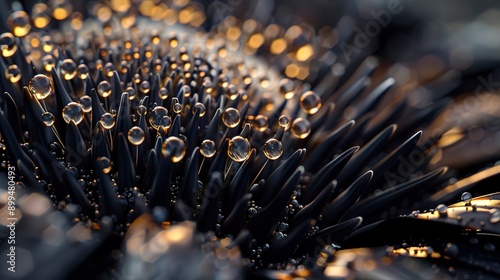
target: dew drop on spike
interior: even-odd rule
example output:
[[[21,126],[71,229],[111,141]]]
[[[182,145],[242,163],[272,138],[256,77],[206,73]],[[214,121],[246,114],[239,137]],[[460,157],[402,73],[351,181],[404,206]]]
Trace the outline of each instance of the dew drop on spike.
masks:
[[[104,81],[100,82],[97,88],[98,93],[101,97],[106,98],[110,95],[111,95],[111,89],[112,91],[111,84],[107,81]]]
[[[113,128],[115,124],[115,120],[113,116],[109,113],[106,113],[102,115],[101,120],[100,120],[102,125],[104,129],[108,129],[108,130]]]
[[[111,161],[106,157],[99,157],[97,160],[101,162],[103,165],[103,171],[106,175],[107,174],[111,171],[112,167]]]
[[[74,61],[70,59],[64,59],[60,66],[60,70],[62,75],[65,80],[70,80],[74,78],[76,76],[77,72],[77,67]]]
[[[161,106],[156,106],[158,107],[153,108],[149,115],[149,121],[151,125],[154,129],[158,129],[160,125],[166,126],[170,126],[169,123],[170,119],[167,120],[163,118],[168,116],[168,110],[165,108]],[[167,121],[168,123],[163,124],[165,123],[162,122]]]
[[[311,91],[306,91],[308,92],[303,93],[300,98],[300,105],[303,111],[307,113],[308,114],[315,114],[321,107],[322,106],[321,99],[315,92]]]
[[[33,76],[28,85],[28,88],[31,93],[35,95],[35,96],[38,100],[42,100],[49,96],[52,92],[52,85],[49,78],[46,75],[40,74]]]
[[[282,143],[278,140],[274,138],[270,138],[264,145],[263,152],[266,157],[271,160],[275,160],[279,158],[280,158],[283,153],[283,147]]]
[[[77,103],[75,102],[71,102],[63,108],[63,113],[62,113],[64,121],[69,124],[72,120],[77,126],[83,119],[83,110],[81,106]]]
[[[128,132],[128,139],[130,142],[132,144],[136,146],[141,145],[145,138],[145,134],[144,131],[139,127],[137,126],[133,126]]]
[[[181,161],[185,155],[186,153],[186,148],[185,143],[181,138],[174,136],[170,136],[172,137],[168,137],[162,145],[162,155],[165,157],[170,157],[172,162],[176,163]]]
[[[193,106],[192,111],[192,112],[194,115],[197,109],[199,110],[199,116],[202,117],[205,115],[206,111],[206,109],[203,103],[198,102]]]
[[[470,203],[470,202],[472,199],[472,195],[468,192],[464,192],[461,196],[461,200],[465,203]]]
[[[249,141],[245,138],[241,136],[234,136],[229,142],[228,151],[228,155],[233,161],[238,162],[242,162],[249,158],[250,154],[251,147]]]
[[[240,123],[240,114],[238,110],[234,108],[227,108],[222,115],[222,120],[225,125],[230,128],[234,128],[235,127]]]
[[[296,118],[292,123],[291,127],[291,131],[294,136],[299,139],[303,139],[305,138],[310,134],[311,130],[310,123],[306,119],[300,118]]]
[[[200,146],[200,153],[205,157],[210,158],[214,156],[216,152],[216,149],[215,142],[209,139],[203,140]]]
[[[90,112],[92,109],[92,100],[90,96],[86,95],[80,97],[79,103],[82,108],[83,112],[86,113]]]
[[[5,76],[9,82],[13,83],[13,84],[18,82],[21,79],[22,75],[20,70],[18,66],[14,64],[10,65],[9,65],[5,72]]]
[[[42,114],[42,120],[46,126],[52,126],[54,124],[55,118],[53,114],[49,112],[45,112],[43,113]]]

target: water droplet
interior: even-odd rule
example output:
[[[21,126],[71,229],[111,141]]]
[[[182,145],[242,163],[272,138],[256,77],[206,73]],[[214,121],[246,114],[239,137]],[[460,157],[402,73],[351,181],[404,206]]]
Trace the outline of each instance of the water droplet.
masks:
[[[160,99],[164,100],[168,98],[169,94],[167,89],[164,87],[163,87],[159,89],[158,94],[160,98]]]
[[[470,203],[472,199],[472,195],[468,192],[464,192],[461,196],[461,200],[466,203]]]
[[[209,139],[207,139],[203,141],[200,146],[200,153],[205,157],[210,158],[214,156],[216,152],[216,149],[215,142]]]
[[[22,77],[21,72],[18,66],[14,64],[10,65],[9,65],[5,72],[5,77],[12,83],[17,83],[21,78]]]
[[[92,100],[90,96],[86,95],[80,97],[79,103],[82,108],[83,112],[86,113],[90,112],[92,109]]]
[[[111,95],[111,89],[112,91],[111,84],[107,81],[104,81],[100,82],[97,89],[98,93],[101,97],[106,98],[110,95]]]
[[[457,246],[458,245],[456,245],[452,243],[448,243],[445,248],[444,250],[446,254],[450,256],[454,256],[458,255],[459,250]]]
[[[109,113],[106,113],[102,115],[101,120],[100,120],[102,125],[104,129],[108,129],[108,130],[114,127],[115,123],[115,120],[113,116]]]
[[[199,116],[202,117],[205,115],[206,111],[206,109],[203,103],[197,102],[193,107],[192,112],[194,115],[197,109],[199,110]]]
[[[279,158],[283,153],[283,147],[282,143],[278,140],[274,138],[270,138],[264,145],[263,152],[266,157],[271,160],[275,160]]]
[[[186,152],[186,147],[184,141],[178,137],[174,136],[171,136],[166,139],[162,146],[162,155],[165,157],[170,157],[172,162],[176,163],[181,161],[183,158]]]
[[[170,128],[172,121],[171,123],[171,118],[168,116],[164,116],[161,121],[161,125],[158,127],[163,128],[166,134],[168,128]]]
[[[267,117],[262,115],[257,115],[253,121],[253,125],[258,131],[263,132],[267,129],[268,125],[268,119]]]
[[[87,65],[85,64],[79,64],[77,68],[78,75],[81,80],[85,80],[88,77],[89,73],[89,69]]]
[[[42,100],[49,96],[52,92],[52,85],[49,78],[46,75],[40,74],[33,76],[28,85],[28,88],[32,94],[36,95],[35,96],[38,100]]]
[[[54,48],[54,44],[52,40],[51,36],[47,35],[42,37],[42,47],[43,51],[47,53],[51,52]]]
[[[315,92],[311,91],[306,91],[308,92],[303,93],[301,97],[300,98],[300,105],[303,111],[307,113],[308,114],[315,114],[321,107],[322,106],[321,99]]]
[[[142,105],[139,105],[137,108],[137,113],[139,116],[143,116],[147,113],[147,109],[146,106]]]
[[[53,56],[49,54],[42,57],[42,63],[44,66],[45,71],[50,72],[55,66],[55,60]]]
[[[55,118],[53,114],[49,112],[45,112],[43,113],[42,114],[42,120],[46,126],[52,126],[54,124]]]
[[[83,111],[82,107],[77,103],[75,102],[71,102],[63,108],[63,111],[62,113],[64,121],[69,124],[72,120],[77,126],[83,119]]]
[[[77,67],[74,61],[70,59],[64,59],[60,66],[60,70],[62,75],[65,80],[70,80],[74,78],[76,76],[77,72]]]
[[[238,93],[238,89],[235,85],[231,84],[227,87],[226,91],[226,95],[229,99],[230,100],[234,100],[238,97],[239,91]]]
[[[448,209],[448,207],[447,206],[443,204],[439,204],[436,208],[437,211],[441,214],[446,214]]]
[[[132,87],[127,87],[126,91],[129,95],[129,100],[133,100],[136,96],[136,92],[134,88]]]
[[[284,97],[286,99],[291,99],[295,94],[294,88],[293,81],[290,80],[285,78],[280,81],[279,88],[280,92]]]
[[[2,55],[4,58],[10,57],[14,54],[15,54],[18,48],[15,39],[14,35],[11,33],[7,32],[0,35],[0,47]]]
[[[492,223],[496,223],[500,222],[500,211],[497,209],[493,209],[491,210],[490,211],[491,215],[489,221]]]
[[[222,120],[225,125],[230,128],[234,128],[235,127],[240,123],[240,114],[238,110],[234,108],[227,108],[222,115]]]
[[[228,156],[234,161],[238,162],[242,162],[249,158],[250,154],[250,148],[251,148],[250,144],[247,139],[241,136],[234,136],[229,142],[228,152]]]
[[[218,78],[218,82],[219,86],[220,86],[225,89],[226,88],[229,86],[229,79],[226,74],[222,73],[223,74],[220,74]]]
[[[13,34],[17,37],[23,37],[27,35],[31,29],[30,20],[28,15],[25,11],[19,10],[21,11],[16,11],[10,14],[7,20],[7,22]]]
[[[144,140],[145,138],[145,134],[143,130],[139,127],[137,126],[133,126],[128,132],[128,139],[130,142],[132,144],[136,146],[140,145]]]
[[[303,139],[307,137],[310,133],[311,129],[309,121],[306,120],[302,118],[296,118],[292,123],[291,127],[291,131],[294,136],[299,139]]]
[[[177,114],[180,114],[182,110],[183,107],[181,103],[179,102],[178,98],[174,97],[172,99],[172,111]]]
[[[278,122],[279,126],[280,126],[286,129],[287,128],[288,128],[291,122],[290,116],[289,118],[287,115],[283,115],[279,117]]]
[[[111,171],[112,165],[110,160],[106,157],[98,157],[98,161],[100,161],[103,165],[103,171],[106,175],[107,174]]]
[[[139,90],[144,94],[148,94],[151,89],[150,83],[147,81],[143,81],[140,85]]]
[[[161,106],[158,106],[153,109],[149,115],[149,121],[151,125],[154,129],[158,129],[160,125],[166,126],[167,125],[162,122],[164,121],[168,121],[168,126],[170,126],[170,119],[167,120],[163,117],[168,117],[168,113],[167,109]]]
[[[46,5],[42,3],[38,3],[33,6],[32,13],[32,20],[35,27],[40,29],[44,28],[48,25],[50,21],[50,17],[47,12],[47,5]]]
[[[104,72],[107,74],[105,75],[111,78],[113,76],[113,72],[115,69],[115,67],[113,63],[109,62],[107,63],[106,63],[104,67]]]
[[[187,85],[184,85],[180,88],[182,89],[180,90],[184,96],[185,97],[189,97],[191,94],[191,87]]]
[[[157,35],[155,35],[151,37],[151,43],[155,45],[158,45],[160,42],[161,41],[159,36]]]

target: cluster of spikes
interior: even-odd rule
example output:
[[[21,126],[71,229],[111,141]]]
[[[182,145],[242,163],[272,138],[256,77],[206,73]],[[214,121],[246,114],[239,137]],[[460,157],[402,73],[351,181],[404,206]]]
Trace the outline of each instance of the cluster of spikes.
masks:
[[[471,193],[463,193],[461,204],[444,206],[477,181],[499,173],[492,167],[443,189],[452,179],[445,167],[429,170],[429,165],[445,142],[441,134],[422,139],[422,132],[449,103],[442,95],[420,108],[410,106],[393,78],[373,77],[378,62],[371,56],[340,86],[329,85],[328,79],[317,84],[326,85],[317,90],[305,82],[281,77],[281,73],[248,53],[256,39],[250,34],[228,41],[228,31],[249,32],[234,22],[205,33],[178,24],[164,28],[162,23],[137,14],[131,24],[130,13],[103,5],[111,14],[104,22],[102,12],[78,25],[71,16],[71,30],[54,31],[44,29],[40,10],[32,27],[30,17],[23,11],[13,12],[8,20],[12,31],[1,34],[0,85],[0,124],[2,172],[14,166],[18,198],[18,247],[21,256],[29,256],[34,266],[19,268],[24,278],[37,275],[38,279],[54,279],[82,275],[151,279],[159,275],[176,279],[238,278],[244,275],[275,279],[286,277],[350,277],[357,271],[368,273],[378,266],[389,265],[379,251],[361,252],[348,248],[393,246],[380,251],[387,256],[427,256],[446,268],[450,259],[464,265],[463,271],[498,276],[500,271],[495,244],[499,230],[498,194],[471,199]],[[353,253],[360,256],[360,262],[351,265]],[[195,8],[184,8],[191,13],[199,13]],[[421,213],[411,209],[432,209]],[[482,258],[475,258],[480,249]]]

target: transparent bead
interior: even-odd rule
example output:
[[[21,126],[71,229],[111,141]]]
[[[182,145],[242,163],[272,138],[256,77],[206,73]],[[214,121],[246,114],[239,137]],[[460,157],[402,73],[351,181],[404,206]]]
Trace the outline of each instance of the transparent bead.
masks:
[[[167,89],[164,87],[163,87],[159,89],[158,94],[160,98],[160,99],[164,100],[168,98],[169,94]]]
[[[253,122],[254,127],[259,131],[262,132],[266,130],[268,126],[268,119],[267,117],[262,115],[257,115],[259,116],[256,116]]]
[[[108,81],[104,81],[100,82],[97,89],[98,93],[101,97],[106,98],[111,95],[112,90],[111,85]]]
[[[175,97],[173,98],[172,99],[172,111],[177,114],[180,114],[182,110],[183,106],[182,105],[176,97]]]
[[[230,100],[234,100],[238,97],[239,91],[238,93],[238,89],[235,85],[231,84],[227,87],[226,91],[226,95]]]
[[[206,111],[206,109],[203,103],[198,102],[193,106],[192,113],[195,114],[197,109],[198,111],[199,109],[199,116],[202,117],[205,115]]]
[[[10,65],[9,65],[5,72],[5,76],[7,80],[12,83],[17,83],[21,78],[22,77],[21,72],[18,66],[14,64]]]
[[[472,195],[468,192],[464,192],[461,196],[461,200],[466,203],[470,203],[472,199]]]
[[[280,81],[279,88],[280,92],[284,97],[286,99],[291,99],[295,94],[293,81],[290,80],[285,78]]]
[[[56,64],[54,57],[51,55],[49,54],[42,57],[42,63],[44,66],[45,71],[50,72],[55,66],[55,62]]]
[[[92,100],[90,96],[86,95],[80,97],[79,103],[82,108],[83,112],[86,113],[90,112],[92,109]]]
[[[76,76],[77,72],[77,67],[74,61],[70,59],[64,59],[60,66],[60,70],[62,75],[65,80],[70,80],[74,78]]]
[[[30,20],[29,15],[24,11],[19,10],[21,11],[16,11],[10,14],[7,20],[7,22],[13,34],[17,37],[23,37],[27,35],[31,29]]]
[[[38,74],[33,77],[28,84],[28,88],[32,94],[36,95],[35,96],[38,100],[42,100],[49,96],[52,92],[52,85],[49,78],[45,75],[41,74]]]
[[[77,126],[83,119],[83,110],[81,106],[77,103],[75,102],[71,102],[63,108],[63,113],[62,113],[64,121],[69,124],[72,120]]]
[[[144,94],[148,94],[150,92],[151,88],[150,83],[147,81],[143,81],[140,85],[139,90]]]
[[[278,122],[279,126],[283,127],[284,128],[288,128],[290,125],[291,121],[290,117],[287,116],[287,115],[283,115],[279,117]]]
[[[302,118],[296,118],[292,123],[291,127],[291,131],[294,136],[299,139],[303,139],[307,137],[310,133],[311,129],[309,121],[306,120]]]
[[[101,162],[103,165],[103,171],[106,175],[107,174],[111,171],[112,167],[111,161],[106,157],[98,157],[98,159],[97,160]]]
[[[274,138],[270,138],[264,145],[263,152],[266,157],[271,160],[275,160],[279,158],[280,158],[283,153],[283,147],[282,143],[278,140]]]
[[[137,108],[137,114],[140,116],[144,116],[147,112],[147,108],[143,105],[139,105]]]
[[[200,146],[200,153],[205,157],[210,158],[214,156],[216,152],[216,149],[215,142],[211,140],[207,139],[203,141]]]
[[[182,160],[186,153],[186,147],[184,141],[178,137],[174,136],[171,136],[166,139],[162,146],[162,155],[165,157],[170,157],[171,161],[175,163],[179,162]]]
[[[0,47],[2,56],[6,58],[10,57],[16,53],[18,49],[15,39],[15,38],[13,34],[8,32],[6,32],[0,35]]]
[[[321,99],[315,92],[311,91],[306,91],[308,92],[303,93],[300,98],[300,105],[303,111],[307,113],[308,114],[315,114],[321,107],[322,106]]]
[[[42,120],[46,126],[52,126],[54,124],[55,118],[53,114],[49,112],[45,112],[43,113],[42,114]]]
[[[88,77],[89,73],[89,69],[87,65],[85,64],[79,64],[77,68],[78,75],[81,80],[85,80]]]
[[[162,122],[165,120],[164,117],[168,117],[168,113],[167,109],[161,106],[158,106],[153,109],[149,115],[149,121],[151,125],[154,129],[158,129],[161,125],[165,126],[167,125]],[[168,119],[168,126],[170,126],[170,119]]]
[[[108,129],[108,130],[113,128],[115,124],[115,120],[111,113],[106,113],[101,116],[101,120],[100,120],[102,125],[104,129]]]
[[[230,128],[233,128],[237,126],[240,122],[240,113],[237,109],[233,108],[227,108],[222,115],[222,120],[225,125]]]
[[[137,126],[133,126],[128,132],[128,139],[131,144],[137,146],[141,144],[144,140],[145,138],[145,134],[143,130],[139,127]]]
[[[251,147],[249,141],[245,138],[241,136],[234,136],[229,142],[228,152],[228,156],[234,161],[238,162],[242,162],[249,158],[250,156]]]

